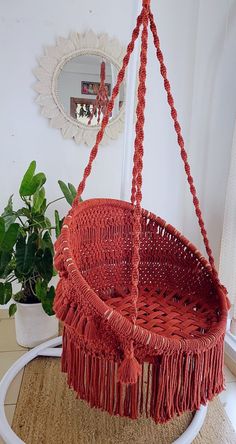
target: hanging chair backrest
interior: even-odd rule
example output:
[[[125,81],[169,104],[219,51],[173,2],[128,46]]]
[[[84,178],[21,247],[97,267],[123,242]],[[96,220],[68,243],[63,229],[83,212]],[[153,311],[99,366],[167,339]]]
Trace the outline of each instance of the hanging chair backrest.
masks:
[[[71,244],[72,252],[77,267],[88,284],[99,294],[104,294],[105,288],[110,289],[115,286],[120,289],[126,287],[129,292],[132,275],[133,211],[131,211],[132,205],[126,202],[93,199],[84,202],[82,206],[78,206],[70,225],[70,235],[73,240]],[[197,290],[203,297],[210,294],[214,286],[209,272],[205,266],[194,253],[194,249],[189,248],[189,243],[176,229],[173,233],[173,227],[169,226],[160,218],[142,209],[141,222],[140,245],[139,254],[140,258],[139,267],[139,287],[150,286],[152,275],[154,283],[157,274],[160,288],[171,288],[187,294],[194,294]],[[170,268],[176,271],[171,273]],[[183,247],[188,243],[188,248]]]

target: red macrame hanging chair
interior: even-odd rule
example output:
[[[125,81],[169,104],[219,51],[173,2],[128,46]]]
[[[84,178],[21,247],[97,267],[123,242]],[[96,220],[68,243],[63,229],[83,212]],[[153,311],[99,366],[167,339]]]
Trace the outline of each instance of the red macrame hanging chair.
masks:
[[[143,6],[130,42],[109,103],[71,210],[65,219],[61,233],[55,245],[55,264],[60,276],[56,292],[54,308],[58,318],[64,322],[62,364],[62,370],[68,374],[68,383],[77,393],[80,398],[87,401],[93,407],[98,407],[112,414],[135,418],[143,414],[161,423],[187,410],[194,411],[224,388],[223,364],[224,336],[229,305],[225,288],[220,284],[191,175],[177,114],[172,97],[154,20],[149,1],[143,0]],[[209,260],[205,259],[190,241],[159,217],[141,208],[143,141],[148,30],[149,24],[151,30],[177,138],[196,212]],[[80,197],[84,189],[111,113],[141,26],[142,28],[135,146],[131,203],[110,199],[93,199],[80,203]]]

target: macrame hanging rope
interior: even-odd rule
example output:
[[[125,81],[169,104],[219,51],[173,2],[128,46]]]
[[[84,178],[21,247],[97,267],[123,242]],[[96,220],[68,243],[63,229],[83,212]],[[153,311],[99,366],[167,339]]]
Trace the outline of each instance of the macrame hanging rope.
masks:
[[[88,123],[88,125],[90,125],[94,116],[96,115],[97,117],[97,124],[101,123],[100,122],[101,116],[102,113],[103,115],[106,113],[106,109],[109,101],[108,94],[105,83],[106,71],[106,66],[104,60],[101,64],[100,73],[100,83],[98,89],[97,94]]]

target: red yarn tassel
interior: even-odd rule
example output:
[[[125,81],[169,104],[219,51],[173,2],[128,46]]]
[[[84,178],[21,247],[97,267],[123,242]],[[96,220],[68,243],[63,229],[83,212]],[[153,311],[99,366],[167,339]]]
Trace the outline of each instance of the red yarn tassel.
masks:
[[[83,335],[84,335],[84,331],[85,327],[86,317],[83,315],[82,315],[79,321],[77,326],[77,330],[76,330],[78,334]]]
[[[85,326],[84,335],[87,340],[94,340],[96,338],[97,334],[97,329],[92,316],[91,316],[87,318],[87,322]]]
[[[75,311],[75,307],[73,303],[70,307],[64,320],[66,324],[67,323],[68,325],[72,325],[71,324],[74,317]]]
[[[58,319],[61,319],[59,320],[64,321],[67,315],[69,308],[69,304],[67,303],[63,305],[61,305],[61,307],[57,310],[56,314]]]
[[[131,348],[125,350],[125,356],[118,369],[117,375],[118,379],[118,382],[125,384],[136,384],[138,380],[138,378],[141,374],[142,369],[141,366],[137,360],[134,355],[133,345],[131,345]]]
[[[77,311],[76,311],[73,319],[71,323],[71,327],[75,329],[77,329],[78,324],[80,320],[81,314],[80,310],[79,310],[77,306]]]

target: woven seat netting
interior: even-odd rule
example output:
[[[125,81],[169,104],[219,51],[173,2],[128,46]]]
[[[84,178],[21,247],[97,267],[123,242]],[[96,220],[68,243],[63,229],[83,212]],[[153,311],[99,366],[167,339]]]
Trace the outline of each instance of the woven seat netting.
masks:
[[[76,391],[80,398],[110,413],[135,418],[143,414],[150,416],[157,422],[165,422],[175,415],[185,411],[197,409],[222,390],[224,386],[223,369],[223,347],[228,307],[227,292],[220,282],[200,209],[172,96],[155,23],[148,0],[143,0],[143,6],[130,42],[110,100],[72,207],[64,221],[61,233],[55,244],[55,264],[60,276],[53,308],[58,318],[64,322],[62,368],[68,375],[68,383]],[[150,26],[177,138],[195,209],[209,261],[179,232],[160,218],[142,208],[142,181],[148,28]],[[80,203],[80,197],[83,192],[111,113],[141,26],[142,26],[136,128],[131,203],[110,199],[92,199]]]

